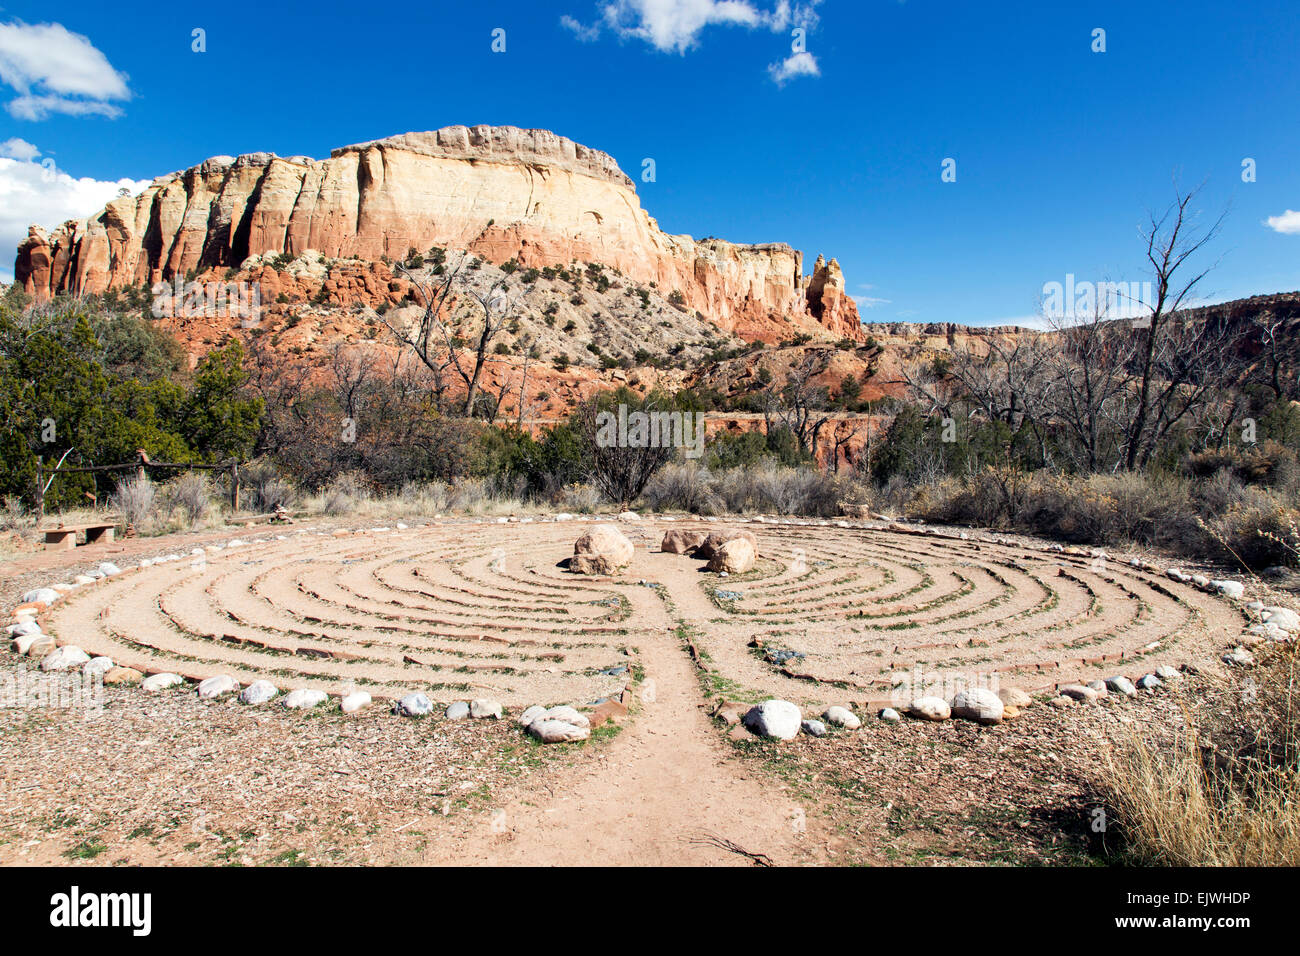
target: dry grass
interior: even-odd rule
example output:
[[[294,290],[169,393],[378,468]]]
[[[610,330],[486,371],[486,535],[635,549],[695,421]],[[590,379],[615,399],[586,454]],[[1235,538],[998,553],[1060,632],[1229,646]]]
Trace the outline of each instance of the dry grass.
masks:
[[[1294,866],[1300,863],[1300,744],[1295,707],[1296,650],[1283,646],[1241,685],[1230,688],[1186,714],[1186,723],[1166,746],[1136,734],[1117,742],[1107,761],[1105,782],[1129,850],[1138,862],[1160,865],[1197,866]]]

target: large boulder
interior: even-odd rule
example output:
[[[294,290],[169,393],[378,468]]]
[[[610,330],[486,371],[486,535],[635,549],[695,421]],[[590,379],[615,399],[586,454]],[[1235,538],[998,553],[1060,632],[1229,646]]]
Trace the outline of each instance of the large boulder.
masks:
[[[704,542],[707,536],[706,532],[695,530],[674,529],[665,533],[661,546],[661,551],[665,553],[682,554],[687,554],[699,548]]]
[[[705,538],[696,551],[695,557],[703,559],[711,559],[715,553],[723,544],[736,539],[743,539],[748,541],[753,547],[755,555],[757,555],[757,541],[755,536],[752,532],[742,529],[725,529],[711,531]]]
[[[591,528],[574,543],[574,555],[570,560],[569,569],[578,573],[594,575],[607,575],[617,573],[631,562],[634,552],[634,545],[614,526],[607,523]]]
[[[802,716],[799,708],[791,702],[777,699],[769,699],[751,708],[744,717],[745,726],[758,736],[782,740],[791,740],[798,736],[802,725]]]
[[[984,724],[996,724],[1002,721],[1004,714],[1004,704],[996,692],[985,688],[968,688],[956,693],[951,705],[951,712],[953,716],[978,722]]]
[[[744,538],[735,538],[718,546],[709,560],[707,567],[709,571],[736,574],[747,572],[754,567],[756,552],[754,545]]]

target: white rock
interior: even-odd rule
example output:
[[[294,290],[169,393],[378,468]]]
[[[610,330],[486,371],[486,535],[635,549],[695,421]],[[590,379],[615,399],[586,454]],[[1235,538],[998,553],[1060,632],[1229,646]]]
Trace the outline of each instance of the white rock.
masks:
[[[948,720],[951,715],[951,709],[947,701],[939,697],[933,696],[925,696],[911,701],[908,708],[908,714],[915,718],[936,721]]]
[[[744,716],[745,726],[759,736],[782,740],[792,740],[800,733],[802,717],[799,707],[788,701],[777,699],[769,699],[751,708]]]
[[[309,709],[324,703],[328,700],[328,695],[323,691],[312,689],[300,689],[293,690],[282,699],[282,706],[288,709]]]
[[[1105,683],[1108,690],[1128,696],[1135,696],[1137,689],[1131,680],[1123,676],[1116,676],[1106,679]]]
[[[48,639],[42,634],[38,632],[36,633],[28,634],[15,637],[11,643],[11,648],[18,654],[24,656],[28,654],[34,644],[38,641]]]
[[[1164,681],[1173,680],[1178,680],[1182,678],[1182,673],[1178,670],[1168,665],[1162,664],[1156,667],[1154,672],[1157,677]]]
[[[589,718],[571,706],[562,705],[547,709],[539,719],[558,721],[571,724],[578,727],[589,728],[590,724]]]
[[[470,703],[463,701],[455,701],[448,705],[444,713],[445,718],[451,720],[460,720],[468,718],[470,714]]]
[[[393,712],[400,716],[414,717],[427,715],[432,711],[433,705],[427,696],[418,692],[403,696],[393,707]]]
[[[274,684],[267,680],[257,680],[244,689],[239,696],[241,703],[252,705],[264,704],[279,695],[279,690]]]
[[[808,719],[801,722],[801,730],[806,734],[815,737],[824,737],[827,733],[827,729],[824,723],[818,720],[812,719]]]
[[[95,583],[99,579],[83,574],[78,574],[74,579],[74,583],[80,586],[89,585]]]
[[[59,592],[53,588],[43,587],[26,592],[22,598],[22,603],[33,603],[38,602],[50,605],[54,604],[58,600],[60,596]]]
[[[183,683],[183,678],[173,673],[161,673],[148,676],[142,681],[141,686],[145,691],[156,692],[177,686]]]
[[[1109,690],[1106,683],[1101,680],[1094,679],[1087,682],[1086,686],[1097,694],[1098,698],[1108,696]]]
[[[90,658],[84,651],[73,645],[66,645],[58,648],[41,659],[40,667],[44,672],[60,672],[75,669],[89,662]]]
[[[1064,686],[1059,689],[1058,693],[1062,696],[1078,701],[1085,702],[1095,702],[1098,698],[1098,692],[1092,688],[1082,685],[1074,684]]]
[[[103,575],[112,576],[120,574],[121,570],[117,565],[111,562],[103,562],[98,565],[98,569]]]
[[[18,637],[41,634],[42,630],[38,623],[29,619],[7,627],[8,634],[12,637]]]
[[[1223,655],[1221,659],[1227,664],[1235,666],[1252,666],[1255,662],[1253,656],[1249,651],[1242,647],[1237,647]]]
[[[1280,607],[1266,607],[1262,610],[1261,615],[1264,621],[1290,633],[1300,632],[1300,615],[1288,608]]]
[[[956,693],[951,705],[951,714],[956,717],[975,721],[984,724],[997,724],[1003,719],[1004,707],[1003,702],[994,691],[984,688],[968,688]]]
[[[527,727],[528,733],[544,743],[558,743],[579,741],[590,738],[590,728],[586,726],[579,726],[558,720],[546,719],[535,719]]]
[[[1212,586],[1217,590],[1219,594],[1232,599],[1242,599],[1244,596],[1244,585],[1242,582],[1226,580],[1216,580],[1211,582]]]
[[[474,699],[469,706],[470,717],[477,719],[500,719],[503,714],[503,707],[501,703],[493,700],[485,699]]]
[[[98,676],[101,678],[116,666],[110,657],[104,656],[98,656],[92,658],[83,669],[83,673],[92,676]]]
[[[1246,629],[1246,633],[1279,642],[1288,640],[1292,635],[1287,631],[1270,622],[1254,624]]]
[[[546,712],[546,708],[537,705],[533,705],[525,709],[519,718],[519,722],[520,726],[525,727],[529,726],[533,721],[543,716]]]
[[[878,715],[880,719],[887,722],[894,723],[901,721],[901,715],[894,708],[883,708]]]
[[[840,726],[850,730],[858,729],[861,725],[860,719],[848,708],[838,705],[833,705],[825,710],[822,716],[825,721],[833,725]]]
[[[206,679],[198,684],[197,695],[202,699],[215,699],[239,689],[239,683],[230,675],[218,675]]]
[[[554,516],[553,520],[557,522],[561,522],[574,520],[574,515],[567,513],[559,513]]]
[[[356,691],[346,694],[341,700],[340,705],[342,712],[348,714],[355,713],[368,706],[372,703],[372,697],[368,692],[362,691]]]
[[[624,511],[618,515],[618,519],[624,521],[637,521],[641,520],[641,516],[637,513],[633,511]]]
[[[1162,686],[1162,681],[1153,674],[1146,674],[1139,678],[1136,684],[1137,688],[1143,690],[1153,690]]]

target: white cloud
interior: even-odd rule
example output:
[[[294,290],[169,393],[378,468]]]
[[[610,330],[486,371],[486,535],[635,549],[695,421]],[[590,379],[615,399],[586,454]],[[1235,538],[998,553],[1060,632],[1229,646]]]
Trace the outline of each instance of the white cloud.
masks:
[[[1300,211],[1287,209],[1282,215],[1269,217],[1265,221],[1265,225],[1277,232],[1283,234],[1300,234]]]
[[[600,20],[586,26],[568,14],[561,18],[561,24],[582,40],[595,40],[605,28],[624,39],[640,39],[661,51],[683,54],[696,45],[700,34],[709,26],[734,26],[783,32],[793,26],[800,26],[810,31],[817,23],[815,8],[822,0],[811,0],[802,4],[781,0],[772,9],[757,6],[750,0],[611,0],[600,7]]]
[[[124,188],[135,194],[150,185],[150,181],[123,179],[116,181],[100,181],[88,177],[76,178],[57,169],[52,159],[36,161],[39,151],[23,141],[11,139],[1,146],[10,151],[16,141],[36,153],[28,159],[0,158],[0,281],[9,282],[13,280],[13,266],[18,243],[27,237],[29,226],[34,223],[51,229],[69,219],[84,218],[97,212]]]
[[[783,61],[769,65],[768,70],[770,76],[779,87],[792,79],[801,76],[820,76],[820,71],[816,58],[810,53],[805,51],[792,54]]]
[[[15,137],[0,143],[0,157],[8,158],[23,161],[31,161],[40,155],[40,151],[32,144],[20,138]]]
[[[126,75],[114,69],[105,55],[84,35],[73,33],[58,23],[29,25],[20,21],[0,24],[0,80],[19,95],[5,106],[16,119],[38,121],[52,114],[120,116],[122,110],[114,103],[131,99]]]

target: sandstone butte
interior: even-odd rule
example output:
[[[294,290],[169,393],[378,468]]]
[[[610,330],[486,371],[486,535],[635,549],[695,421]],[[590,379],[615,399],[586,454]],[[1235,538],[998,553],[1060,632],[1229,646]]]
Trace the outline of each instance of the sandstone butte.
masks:
[[[410,133],[335,149],[326,161],[262,153],[211,158],[185,171],[159,177],[139,195],[116,198],[94,217],[66,222],[49,234],[34,225],[18,248],[15,280],[39,302],[61,291],[80,295],[157,282],[197,270],[238,268],[252,255],[317,251],[331,258],[396,259],[434,246],[467,250],[497,264],[514,258],[526,268],[592,261],[616,268],[637,282],[655,282],[664,295],[679,290],[687,307],[744,338],[776,341],[802,331],[821,339],[864,339],[858,313],[837,261],[818,257],[810,275],[803,275],[803,253],[783,243],[748,245],[665,233],[641,206],[634,184],[610,156],[545,130],[482,126],[452,126],[437,131]]]

